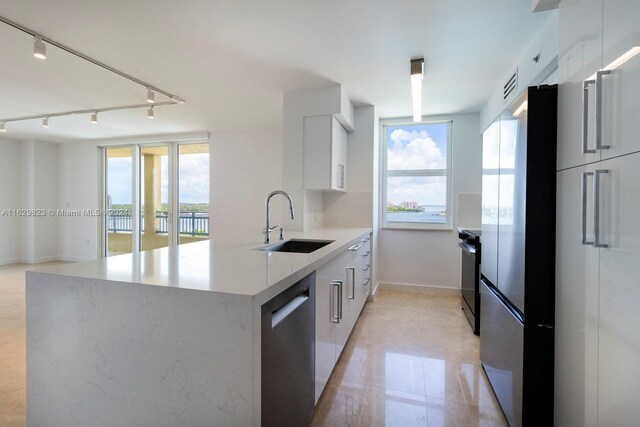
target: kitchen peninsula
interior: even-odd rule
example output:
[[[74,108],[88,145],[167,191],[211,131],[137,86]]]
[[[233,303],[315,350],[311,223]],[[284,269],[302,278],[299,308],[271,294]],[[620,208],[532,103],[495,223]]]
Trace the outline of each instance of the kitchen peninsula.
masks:
[[[79,263],[52,267],[27,274],[26,297],[27,335],[27,424],[52,426],[115,425],[207,425],[244,426],[261,425],[261,307],[300,281],[362,241],[368,241],[371,228],[325,228],[307,232],[289,233],[293,238],[334,241],[310,253],[285,253],[261,250],[257,238],[231,244],[208,241]]]

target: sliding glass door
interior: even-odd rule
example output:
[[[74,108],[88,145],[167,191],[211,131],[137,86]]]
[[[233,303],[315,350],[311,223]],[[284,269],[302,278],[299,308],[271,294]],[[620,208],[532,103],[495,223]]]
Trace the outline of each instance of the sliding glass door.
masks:
[[[178,166],[179,182],[178,191],[179,205],[178,244],[182,244],[209,238],[210,211],[209,202],[209,143],[202,144],[183,144],[178,147],[179,152]]]
[[[104,205],[107,212],[104,221],[104,255],[108,256],[153,249],[208,239],[210,235],[209,182],[209,142],[184,144],[170,143],[147,145],[134,145],[104,148],[104,182],[105,196]]]
[[[133,192],[134,187],[133,180],[133,147],[128,147],[105,148],[105,202],[106,214],[105,218],[106,238],[105,251],[108,256],[132,252],[133,246],[132,232]]]

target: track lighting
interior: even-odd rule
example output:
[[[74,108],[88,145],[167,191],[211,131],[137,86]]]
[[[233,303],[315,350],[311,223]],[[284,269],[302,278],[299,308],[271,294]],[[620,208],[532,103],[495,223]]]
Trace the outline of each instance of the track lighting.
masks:
[[[155,95],[154,91],[150,88],[148,88],[147,95],[147,102],[150,103],[154,103],[155,101]]]
[[[98,121],[98,113],[96,112],[91,114],[91,123],[96,124]]]
[[[0,132],[6,132],[6,124],[2,122],[1,124],[0,122]]]
[[[46,46],[41,37],[37,36],[36,35],[34,39],[33,52],[33,56],[39,59],[46,59]]]
[[[413,116],[413,122],[422,122],[422,83],[424,72],[424,58],[417,58],[410,61],[412,98]]]
[[[155,117],[154,113],[153,106],[149,108],[148,107],[147,114],[148,119],[154,119]]]
[[[178,104],[184,104],[185,102],[186,101],[182,98],[176,95],[173,95],[170,97],[171,101],[172,101]]]
[[[45,118],[43,118],[42,123],[42,127],[47,128],[49,127],[49,118],[47,117]]]

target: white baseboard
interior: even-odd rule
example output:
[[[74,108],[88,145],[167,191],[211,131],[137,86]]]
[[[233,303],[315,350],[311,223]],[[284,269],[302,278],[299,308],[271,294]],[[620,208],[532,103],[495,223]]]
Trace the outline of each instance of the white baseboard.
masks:
[[[460,296],[460,288],[454,288],[437,286],[433,286],[421,284],[393,283],[395,282],[380,282],[377,287],[381,290],[390,290],[410,292],[433,295]]]
[[[7,258],[5,259],[0,259],[0,266],[14,264],[20,263],[20,259],[18,258]]]
[[[49,257],[33,258],[25,258],[20,260],[21,263],[30,264],[36,264],[54,261],[58,261],[60,259],[56,256],[47,256]]]
[[[95,260],[98,258],[78,257],[74,257],[62,256],[64,257],[60,257],[56,260],[63,262],[79,262]]]

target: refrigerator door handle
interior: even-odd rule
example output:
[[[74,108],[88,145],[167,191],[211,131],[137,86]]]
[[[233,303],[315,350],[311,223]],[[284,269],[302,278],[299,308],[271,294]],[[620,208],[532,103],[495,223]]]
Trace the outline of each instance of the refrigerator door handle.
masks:
[[[602,104],[602,95],[603,91],[602,89],[603,75],[608,75],[612,72],[609,70],[603,70],[596,73],[596,81],[595,85],[596,89],[596,110],[595,114],[596,126],[596,149],[608,149],[611,147],[608,145],[602,145],[602,112],[603,108]]]
[[[587,235],[586,237],[587,229],[587,180],[589,176],[593,176],[593,172],[582,172],[581,197],[581,243],[584,245],[594,245],[594,242],[587,240]]]
[[[609,246],[607,244],[601,243],[600,236],[600,175],[604,173],[608,173],[608,170],[596,170],[594,177],[594,239],[593,246],[600,248],[605,248]]]
[[[593,153],[597,151],[594,149],[588,149],[588,129],[589,125],[588,121],[589,105],[589,87],[597,82],[594,80],[587,80],[583,82],[583,86],[582,119],[582,154]]]

